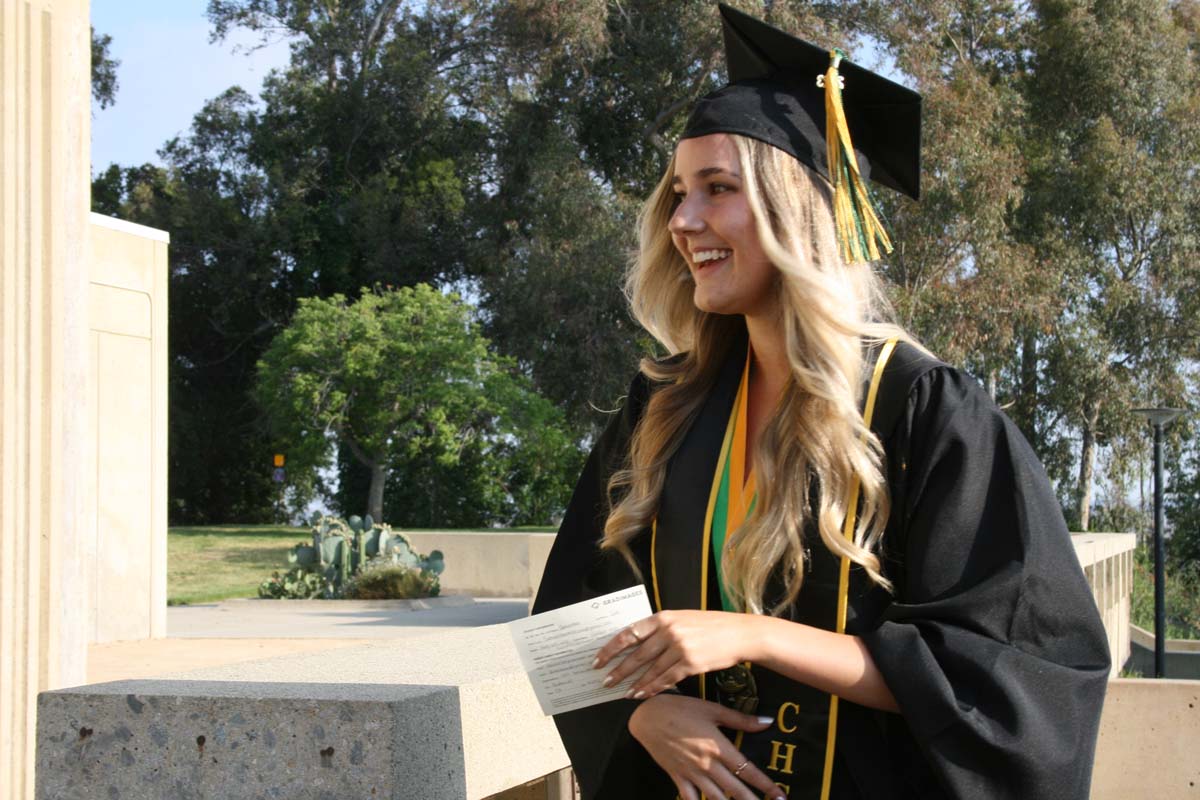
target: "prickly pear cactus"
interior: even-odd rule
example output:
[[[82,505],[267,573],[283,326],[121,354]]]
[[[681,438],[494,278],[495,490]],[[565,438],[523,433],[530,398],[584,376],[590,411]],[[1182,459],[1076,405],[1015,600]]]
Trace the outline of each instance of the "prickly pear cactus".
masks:
[[[377,523],[368,515],[363,518],[352,516],[345,520],[330,516],[314,516],[311,526],[311,543],[298,543],[287,556],[294,572],[309,573],[313,576],[306,585],[311,590],[312,581],[319,581],[324,588],[321,596],[328,598],[341,596],[344,587],[367,566],[391,565],[427,574],[434,583],[445,567],[443,553],[435,550],[427,556],[419,554],[408,537],[384,523]],[[271,596],[291,596],[278,594],[277,588]]]

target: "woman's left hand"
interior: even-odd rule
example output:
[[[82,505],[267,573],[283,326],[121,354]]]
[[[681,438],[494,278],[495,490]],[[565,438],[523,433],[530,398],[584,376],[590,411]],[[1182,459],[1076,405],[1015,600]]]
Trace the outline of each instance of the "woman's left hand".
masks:
[[[754,631],[761,618],[754,615],[714,611],[684,610],[668,610],[639,621],[621,631],[599,650],[593,668],[604,668],[615,656],[630,648],[634,648],[606,677],[604,686],[614,686],[649,663],[648,667],[631,688],[627,696],[636,699],[648,698],[670,688],[687,677],[728,668],[739,662],[757,660],[752,647],[757,638]]]

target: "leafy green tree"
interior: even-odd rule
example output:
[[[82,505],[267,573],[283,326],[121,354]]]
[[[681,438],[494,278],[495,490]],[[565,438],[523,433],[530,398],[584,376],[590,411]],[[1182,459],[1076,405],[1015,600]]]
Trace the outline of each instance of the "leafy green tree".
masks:
[[[545,523],[562,506],[579,451],[561,431],[562,415],[490,352],[465,302],[423,284],[408,288],[363,291],[354,303],[339,295],[301,300],[290,324],[277,335],[259,362],[255,395],[271,421],[294,477],[303,486],[315,486],[317,471],[331,462],[339,445],[371,473],[365,510],[377,519],[385,519],[385,486],[394,475],[409,508],[387,518],[399,524],[484,524],[534,520]]]
[[[1153,0],[1042,0],[1033,4],[1039,23],[1032,41],[1032,74],[1028,89],[1031,119],[1030,174],[1025,203],[1030,239],[1041,261],[1054,261],[1064,270],[1062,319],[1042,336],[1043,376],[1039,404],[1057,419],[1056,436],[1075,434],[1081,443],[1074,476],[1061,475],[1079,528],[1088,530],[1098,450],[1106,444],[1119,450],[1143,425],[1129,412],[1133,406],[1181,403],[1200,345],[1200,318],[1196,314],[1194,263],[1200,254],[1196,210],[1200,205],[1200,179],[1194,167],[1200,159],[1200,96],[1193,38],[1166,4]]]
[[[103,109],[114,104],[119,85],[116,70],[120,65],[120,61],[111,57],[110,48],[112,37],[107,34],[98,35],[92,27],[91,32],[91,88],[93,101]]]
[[[398,5],[213,3],[210,12],[218,37],[239,25],[263,24],[292,36],[297,43],[290,66],[272,75],[258,99],[235,86],[204,105],[186,135],[166,143],[160,153],[165,167],[111,167],[100,172],[93,186],[95,210],[170,230],[171,412],[170,429],[172,521],[179,523],[269,519],[273,494],[269,470],[270,444],[261,411],[250,397],[256,360],[293,313],[297,297],[353,293],[362,285],[455,281],[463,272],[464,255],[475,231],[467,216],[482,180],[478,154],[486,152],[479,123],[449,98],[448,81],[468,33],[457,28],[454,15],[408,12]],[[230,434],[213,438],[214,427]]]
[[[896,232],[896,250],[881,266],[892,284],[894,303],[902,321],[943,359],[967,368],[984,380],[996,398],[1006,402],[1021,394],[1012,361],[1024,327],[1044,325],[1055,314],[1053,272],[1033,263],[1030,249],[1020,241],[1012,225],[1012,212],[1020,204],[1026,166],[1021,147],[1027,105],[1021,91],[1030,17],[1025,5],[1009,0],[957,2],[920,0],[901,4],[870,3],[861,27],[882,45],[903,78],[923,95],[922,196],[919,204],[892,193],[881,193],[880,200]]]
[[[1200,465],[1194,455],[1180,466],[1168,488],[1165,511],[1171,534],[1167,542],[1168,561],[1175,573],[1189,572],[1195,575],[1200,585]]]

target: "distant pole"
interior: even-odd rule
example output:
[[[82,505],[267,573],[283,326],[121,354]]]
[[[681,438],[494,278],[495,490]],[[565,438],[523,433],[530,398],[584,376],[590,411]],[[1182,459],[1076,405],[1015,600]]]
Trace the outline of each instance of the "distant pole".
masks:
[[[1165,583],[1163,530],[1164,526],[1162,437],[1165,425],[1183,413],[1183,409],[1165,408],[1146,408],[1133,411],[1149,420],[1154,427],[1154,529],[1155,577],[1155,679],[1164,677],[1166,632],[1165,627]]]

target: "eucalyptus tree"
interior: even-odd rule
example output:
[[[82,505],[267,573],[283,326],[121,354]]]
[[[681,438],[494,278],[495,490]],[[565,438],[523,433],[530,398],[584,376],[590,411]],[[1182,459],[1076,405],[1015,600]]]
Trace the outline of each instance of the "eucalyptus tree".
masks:
[[[1106,443],[1116,447],[1140,433],[1141,423],[1128,411],[1135,405],[1181,402],[1194,371],[1200,338],[1200,317],[1195,313],[1200,235],[1196,212],[1200,205],[1200,102],[1194,29],[1189,31],[1169,4],[1155,0],[1041,0],[1033,4],[1039,23],[1032,41],[1032,72],[1027,93],[1031,114],[1030,174],[1026,211],[1037,259],[1064,267],[1062,318],[1043,335],[1043,391],[1039,393],[1039,407],[1059,424],[1046,427],[1050,437],[1079,437],[1077,472],[1069,477],[1071,509],[1080,529],[1088,530],[1098,448]]]

